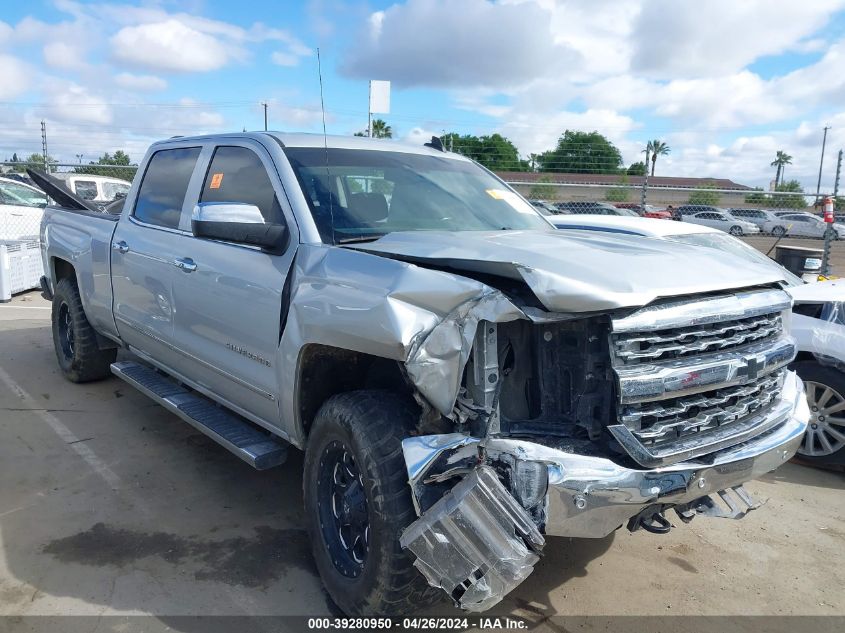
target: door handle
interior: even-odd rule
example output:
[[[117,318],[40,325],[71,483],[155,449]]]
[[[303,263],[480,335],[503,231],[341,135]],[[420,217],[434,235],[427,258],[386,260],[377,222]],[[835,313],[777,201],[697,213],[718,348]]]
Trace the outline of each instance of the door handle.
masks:
[[[178,258],[173,262],[176,267],[180,269],[184,272],[189,273],[194,271],[198,268],[196,264],[191,258]]]
[[[112,248],[122,254],[126,253],[130,250],[129,245],[124,241],[123,240],[113,243]]]

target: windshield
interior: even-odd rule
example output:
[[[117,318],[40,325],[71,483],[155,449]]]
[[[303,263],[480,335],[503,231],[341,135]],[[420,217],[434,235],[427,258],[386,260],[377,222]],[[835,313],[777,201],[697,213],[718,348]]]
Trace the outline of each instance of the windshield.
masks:
[[[714,248],[737,256],[752,262],[778,266],[785,279],[792,285],[800,285],[804,282],[798,277],[776,263],[761,252],[728,234],[706,233],[702,234],[688,234],[668,236],[664,239],[676,242],[693,245]]]
[[[126,195],[130,189],[130,185],[128,184],[113,182],[103,182],[102,185],[104,196],[107,200],[112,200],[121,194]]]
[[[554,230],[531,205],[499,180],[473,163],[455,158],[388,151],[310,148],[286,148],[285,152],[299,181],[322,239],[326,244],[374,239],[390,232],[427,230],[462,231],[517,229],[533,229]]]

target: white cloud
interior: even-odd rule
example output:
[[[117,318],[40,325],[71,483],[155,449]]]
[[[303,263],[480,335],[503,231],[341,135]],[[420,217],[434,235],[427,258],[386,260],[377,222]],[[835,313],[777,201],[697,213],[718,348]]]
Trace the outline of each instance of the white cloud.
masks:
[[[373,13],[347,53],[340,70],[348,76],[366,79],[376,77],[392,80],[396,86],[467,87],[476,86],[504,87],[523,84],[528,79],[545,74],[564,65],[581,63],[579,56],[566,46],[556,44],[549,29],[550,12],[535,4],[514,5],[489,3],[484,0],[464,0],[458,4],[441,0],[409,0],[404,4],[396,4],[381,12]]]
[[[291,67],[299,65],[300,58],[293,54],[280,51],[272,52],[271,61],[275,64],[280,66]]]
[[[47,119],[69,123],[80,123],[109,124],[113,121],[113,112],[107,101],[102,97],[75,83],[56,80],[50,80],[45,87],[45,105],[43,110]]]
[[[159,77],[151,75],[139,75],[123,72],[115,75],[115,84],[130,91],[160,91],[167,88],[167,82]]]
[[[164,21],[124,27],[111,38],[111,43],[114,60],[135,66],[163,71],[182,72],[205,72],[215,70],[224,66],[233,58],[242,56],[242,52],[235,48],[226,45],[212,35],[200,31],[173,18]]]
[[[32,72],[24,62],[12,56],[0,54],[0,66],[3,70],[2,82],[0,80],[0,99],[9,99],[14,98],[22,94],[28,90],[31,84]]]
[[[736,73],[761,57],[782,54],[812,35],[826,23],[833,13],[845,6],[843,0],[810,0],[802,2],[791,0],[710,0],[703,2],[696,0],[651,0],[643,3],[631,34],[634,46],[630,70],[659,78],[696,77],[715,77]]]
[[[63,41],[54,41],[46,44],[43,48],[43,54],[45,62],[50,66],[54,68],[68,70],[76,70],[83,69],[87,66],[84,57],[84,49],[80,46]]]

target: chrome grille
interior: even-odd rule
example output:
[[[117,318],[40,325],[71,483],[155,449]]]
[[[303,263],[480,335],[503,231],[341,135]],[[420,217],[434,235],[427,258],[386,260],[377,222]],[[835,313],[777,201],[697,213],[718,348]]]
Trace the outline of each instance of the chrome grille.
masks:
[[[665,360],[709,352],[725,350],[756,342],[778,337],[784,331],[780,312],[692,327],[682,327],[643,333],[621,333],[612,335],[612,343],[616,358],[624,364],[628,365],[643,362]]]
[[[624,407],[620,420],[644,446],[654,446],[673,441],[692,433],[699,433],[735,422],[761,411],[773,403],[779,396],[785,370],[780,370],[749,383],[728,387],[694,395],[632,405]]]
[[[795,343],[785,330],[784,313],[792,303],[789,295],[782,290],[764,289],[675,300],[657,303],[611,319],[610,346],[613,368],[618,380],[617,421],[608,425],[608,430],[630,456],[644,466],[664,465],[691,456],[706,454],[715,443],[723,447],[734,438],[750,437],[771,425],[770,412],[777,408],[788,363],[795,359]]]

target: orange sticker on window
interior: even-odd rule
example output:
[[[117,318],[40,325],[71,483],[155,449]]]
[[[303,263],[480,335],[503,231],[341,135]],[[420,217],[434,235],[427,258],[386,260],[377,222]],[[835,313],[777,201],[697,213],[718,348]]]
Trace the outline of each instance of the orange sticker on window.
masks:
[[[215,173],[212,177],[210,185],[210,189],[217,189],[221,186],[224,174],[222,173]]]

